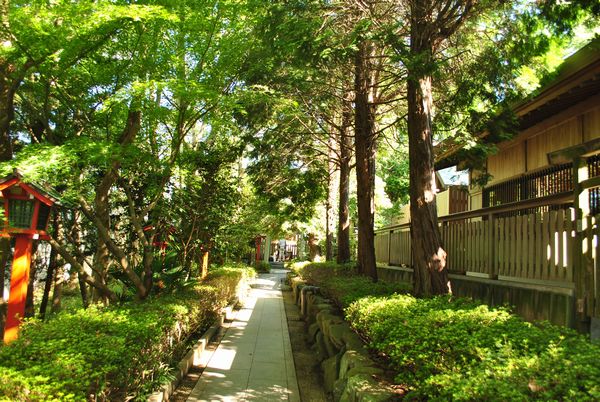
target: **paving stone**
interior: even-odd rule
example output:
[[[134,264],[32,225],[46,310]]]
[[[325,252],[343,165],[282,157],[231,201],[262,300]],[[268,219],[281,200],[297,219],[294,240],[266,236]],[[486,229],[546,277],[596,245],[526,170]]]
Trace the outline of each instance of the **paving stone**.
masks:
[[[206,368],[199,379],[187,400],[192,402],[207,401],[275,401],[279,400],[299,401],[298,388],[287,325],[280,288],[281,284],[280,278],[284,276],[285,272],[278,273],[274,268],[271,273],[260,275],[250,292],[250,297],[244,308],[237,312],[234,319],[219,345],[206,364]]]

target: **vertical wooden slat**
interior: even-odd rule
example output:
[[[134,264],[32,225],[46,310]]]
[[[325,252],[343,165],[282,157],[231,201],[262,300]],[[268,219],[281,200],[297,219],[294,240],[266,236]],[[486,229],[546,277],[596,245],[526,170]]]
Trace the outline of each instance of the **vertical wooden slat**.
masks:
[[[572,209],[568,209],[566,215],[566,221],[567,243],[567,266],[565,280],[570,283],[574,282],[573,281],[573,255],[575,251],[575,232],[576,226],[574,210]]]
[[[512,271],[512,276],[518,277],[522,276],[520,271],[522,267],[521,260],[522,262],[522,249],[521,247],[523,242],[522,231],[523,221],[522,216],[517,216],[515,220],[516,241],[515,246],[515,256],[514,263]]]
[[[498,235],[496,240],[498,245],[498,249],[497,262],[498,269],[497,271],[499,275],[506,275],[505,262],[505,224],[506,218],[497,218],[498,226]]]
[[[533,278],[539,277],[544,265],[544,259],[545,253],[543,241],[543,232],[542,215],[539,211],[535,215],[535,230],[536,234],[535,251],[535,258],[534,267],[530,277]]]
[[[507,252],[506,256],[507,264],[507,269],[506,271],[508,276],[513,276],[513,270],[515,255],[516,246],[515,225],[515,217],[508,217],[507,236]]]
[[[455,260],[456,262],[456,248],[455,243],[454,232],[455,222],[450,222],[448,228],[448,246],[447,246],[450,251],[449,254],[450,258],[450,269],[455,270],[457,270]]]
[[[585,234],[587,246],[587,250],[585,258],[584,257],[586,272],[586,278],[589,282],[589,291],[586,296],[586,304],[589,310],[588,314],[592,315],[594,313],[595,301],[595,288],[594,284],[595,282],[593,266],[594,266],[593,261],[594,243],[593,245],[594,229],[593,231],[594,223],[594,217],[588,215],[585,219],[587,220],[587,227],[585,231]]]
[[[550,220],[550,235],[551,255],[549,269],[547,272],[547,276],[543,279],[548,279],[550,280],[554,278],[556,274],[557,269],[558,251],[558,244],[557,237],[558,239],[557,226],[557,211],[554,210],[549,212]]]
[[[528,269],[527,270],[529,251],[530,247],[529,246],[529,230],[528,232],[529,224],[529,215],[523,215],[521,225],[522,236],[521,251],[521,258],[519,262],[521,266],[520,269],[519,276],[526,278]]]
[[[600,317],[600,223],[600,215],[596,215],[594,221],[595,219],[594,236],[594,246],[595,251],[594,266],[594,298],[596,301],[594,304],[594,309],[592,317]]]
[[[548,211],[543,213],[542,229],[543,243],[543,263],[540,272],[536,278],[541,279],[547,279],[547,274],[550,268],[551,255],[550,236],[550,215]]]
[[[466,252],[468,241],[466,234],[467,234],[467,220],[461,222],[459,229],[459,233],[458,233],[460,241],[460,265],[459,269],[462,271],[467,271],[468,267],[467,266],[467,259]]]
[[[481,240],[481,236],[479,234],[479,221],[475,221],[473,224],[473,234],[472,232],[473,240],[473,266],[470,268],[475,272],[482,272],[479,265],[480,257],[480,246],[479,244]]]
[[[479,245],[480,251],[479,260],[479,264],[480,272],[486,273],[486,249],[487,241],[486,243],[487,238],[486,227],[486,221],[479,221],[479,234],[480,240]]]
[[[565,277],[566,265],[566,258],[565,247],[566,243],[565,222],[565,211],[561,209],[562,210],[557,211],[557,224],[558,248],[557,252],[558,256],[558,263],[556,269],[557,270],[554,277],[556,281],[564,281]]]
[[[535,219],[535,215],[531,213],[528,217],[527,231],[528,235],[527,263],[525,271],[525,277],[531,277],[534,270],[534,266],[536,247]]]
[[[495,277],[497,274],[495,267],[495,259],[496,259],[494,251],[496,234],[496,222],[491,214],[489,214],[487,222],[488,222],[487,231],[486,247],[487,251],[486,258],[486,263],[487,271],[491,277]]]

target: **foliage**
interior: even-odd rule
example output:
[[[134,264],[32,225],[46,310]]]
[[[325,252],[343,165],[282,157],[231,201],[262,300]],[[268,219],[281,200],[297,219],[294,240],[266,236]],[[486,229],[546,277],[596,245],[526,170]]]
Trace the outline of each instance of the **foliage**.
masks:
[[[347,317],[355,329],[365,336],[373,349],[386,355],[397,374],[396,381],[410,388],[409,398],[447,400],[597,400],[600,396],[600,385],[597,380],[600,373],[600,363],[597,358],[600,348],[573,331],[545,323],[529,324],[503,308],[493,309],[470,300],[447,297],[419,299],[406,295],[394,295],[387,297],[368,297],[358,300],[346,309]]]
[[[234,298],[237,285],[241,279],[252,275],[252,269],[239,267],[224,267],[212,272],[207,280],[193,288],[172,294],[164,294],[153,298],[146,302],[129,303],[118,307],[104,308],[98,306],[59,314],[49,321],[29,320],[23,326],[19,340],[0,348],[0,400],[83,400],[96,397],[100,400],[143,400],[169,372],[170,361],[181,342],[194,332],[202,330],[212,323],[218,310]]]
[[[398,292],[406,292],[409,288],[406,284],[383,282],[373,282],[371,278],[366,276],[358,275],[355,262],[341,265],[331,262],[315,263],[299,262],[291,265],[291,270],[310,283],[319,286],[327,295],[335,300],[338,305],[345,308],[357,300],[370,295],[389,295]]]
[[[266,262],[262,261],[258,261],[260,262],[256,262],[254,266],[255,270],[259,273],[269,273],[270,271],[270,264]]]
[[[385,182],[385,192],[393,203],[407,204],[409,199],[409,183],[410,179],[409,172],[408,154],[404,151],[398,150],[388,157],[382,160],[381,167],[382,173],[382,177]]]

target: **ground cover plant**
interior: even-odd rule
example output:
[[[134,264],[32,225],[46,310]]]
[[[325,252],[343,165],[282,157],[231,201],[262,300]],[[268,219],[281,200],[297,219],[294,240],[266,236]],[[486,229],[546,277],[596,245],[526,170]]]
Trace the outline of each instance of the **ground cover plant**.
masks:
[[[29,320],[23,325],[20,338],[8,346],[0,347],[0,401],[47,400],[67,401],[96,400],[144,400],[151,391],[169,375],[169,366],[181,343],[193,333],[204,330],[212,323],[218,311],[235,298],[237,285],[242,278],[254,275],[253,268],[225,267],[213,271],[206,280],[193,287],[175,292],[161,294],[145,302],[133,302],[109,308],[93,307],[60,313],[47,322]]]
[[[384,356],[396,375],[395,382],[407,388],[409,399],[454,400],[600,400],[600,345],[591,343],[583,336],[569,329],[545,323],[528,323],[505,308],[492,308],[470,299],[442,296],[420,299],[407,294],[385,294],[385,284],[363,282],[365,289],[356,289],[362,278],[354,276],[351,268],[332,264],[304,264],[293,265],[293,270],[311,283],[323,287],[326,293],[335,295],[338,301],[344,301],[346,318],[357,332],[366,340],[374,352]],[[366,295],[370,291],[381,292],[376,296]]]
[[[346,315],[352,326],[366,338],[372,348],[388,357],[392,367],[397,371],[396,381],[409,387],[411,397],[450,400],[598,400],[600,396],[600,362],[597,358],[600,354],[600,348],[571,330],[545,323],[537,324],[527,323],[504,308],[494,309],[470,300],[444,296],[428,299],[418,299],[408,295],[395,295],[386,297],[369,297],[358,300],[346,310]]]

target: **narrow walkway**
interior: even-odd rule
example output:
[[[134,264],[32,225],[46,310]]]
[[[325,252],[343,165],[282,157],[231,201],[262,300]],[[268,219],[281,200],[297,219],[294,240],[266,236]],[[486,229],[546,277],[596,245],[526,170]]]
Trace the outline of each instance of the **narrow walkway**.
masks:
[[[285,312],[280,287],[286,271],[273,269],[271,274],[261,274],[252,286],[250,295],[242,309],[238,311],[216,351],[208,358],[204,371],[188,399],[189,402],[206,401],[300,401]]]

